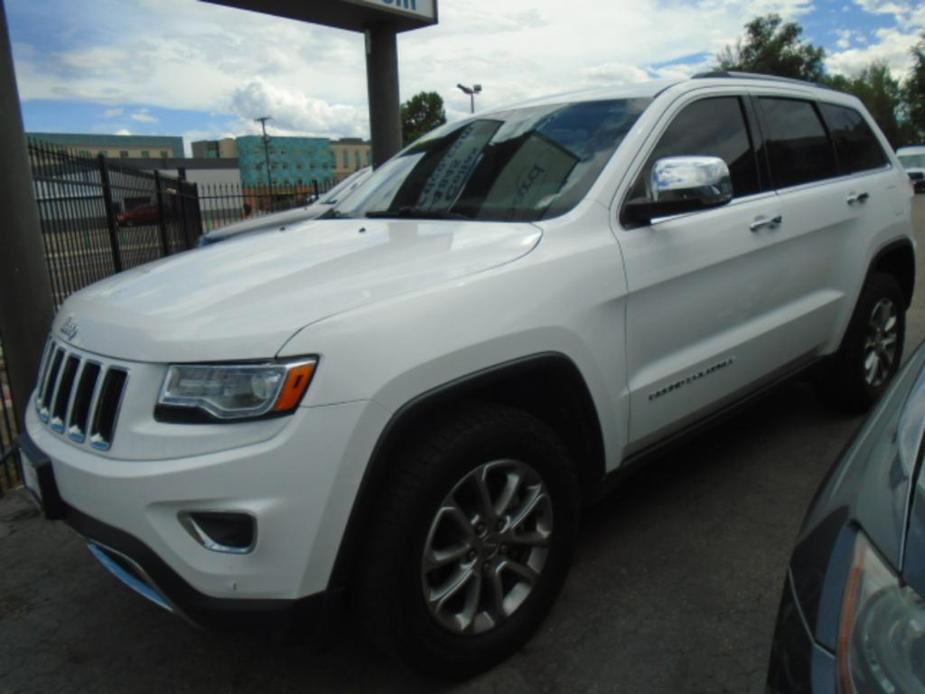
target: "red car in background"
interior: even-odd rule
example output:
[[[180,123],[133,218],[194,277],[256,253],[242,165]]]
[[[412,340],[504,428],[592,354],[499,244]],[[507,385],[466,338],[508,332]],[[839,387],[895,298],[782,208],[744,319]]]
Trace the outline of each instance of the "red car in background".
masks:
[[[157,204],[144,204],[117,215],[117,221],[120,226],[133,226],[153,224],[159,222],[159,210]]]

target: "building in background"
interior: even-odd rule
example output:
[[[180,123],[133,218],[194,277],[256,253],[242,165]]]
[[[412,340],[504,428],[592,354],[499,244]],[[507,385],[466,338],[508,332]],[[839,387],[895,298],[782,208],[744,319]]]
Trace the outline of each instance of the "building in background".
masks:
[[[195,158],[210,158],[233,159],[238,157],[238,148],[235,138],[229,138],[231,137],[218,140],[207,140],[197,141],[192,143],[192,156]]]
[[[246,188],[266,188],[269,183],[275,189],[310,192],[314,182],[325,183],[335,178],[335,162],[330,140],[326,138],[272,136],[269,141],[266,154],[261,135],[236,137],[242,185]],[[267,175],[266,163],[267,156],[270,164],[269,179]]]
[[[331,148],[334,154],[335,160],[334,172],[337,179],[341,180],[356,171],[370,165],[371,151],[371,143],[360,138],[342,138],[331,143]]]
[[[96,156],[100,154],[112,158],[160,159],[169,158],[184,158],[183,138],[176,136],[119,135],[82,133],[56,133],[26,132],[27,139],[67,148],[82,156]]]

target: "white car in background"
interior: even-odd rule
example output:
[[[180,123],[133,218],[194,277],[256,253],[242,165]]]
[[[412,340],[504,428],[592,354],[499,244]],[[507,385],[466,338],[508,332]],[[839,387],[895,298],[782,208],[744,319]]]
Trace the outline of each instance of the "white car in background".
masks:
[[[901,163],[913,184],[915,192],[920,193],[925,193],[925,145],[898,148],[897,155]]]
[[[365,167],[353,173],[321,196],[315,201],[305,206],[261,216],[253,217],[210,231],[200,237],[199,246],[205,246],[230,239],[268,231],[285,231],[294,224],[319,218],[352,193],[369,178],[372,172],[372,167]]]

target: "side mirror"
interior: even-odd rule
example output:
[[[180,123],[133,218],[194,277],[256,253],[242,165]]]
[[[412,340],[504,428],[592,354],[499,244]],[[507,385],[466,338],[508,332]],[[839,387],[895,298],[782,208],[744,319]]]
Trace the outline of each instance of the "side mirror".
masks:
[[[626,217],[635,222],[649,224],[655,218],[687,213],[726,205],[733,197],[733,190],[729,168],[721,158],[704,156],[680,156],[659,159],[653,166],[648,183],[647,197],[633,199],[627,202],[625,208]]]

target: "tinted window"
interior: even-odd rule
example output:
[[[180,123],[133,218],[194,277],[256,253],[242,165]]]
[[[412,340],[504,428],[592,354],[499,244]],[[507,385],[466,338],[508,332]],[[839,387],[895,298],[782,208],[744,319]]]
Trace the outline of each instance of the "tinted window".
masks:
[[[647,162],[635,184],[630,198],[646,197],[646,185],[655,162],[663,157],[700,155],[719,157],[726,162],[730,170],[735,198],[759,192],[759,183],[756,162],[740,101],[737,97],[721,97],[701,100],[687,106],[675,118],[663,135]]]
[[[378,217],[457,218],[500,221],[533,221],[562,214],[580,202],[651,99],[618,99],[546,105],[516,109],[446,126],[424,137],[379,168],[362,187],[331,212],[331,216]]]
[[[758,100],[762,114],[768,154],[776,187],[783,188],[828,178],[837,175],[834,149],[812,103],[800,100],[762,97]]]
[[[885,167],[889,162],[876,137],[862,116],[855,109],[828,104],[821,104],[820,108],[835,144],[842,173],[851,173]]]

